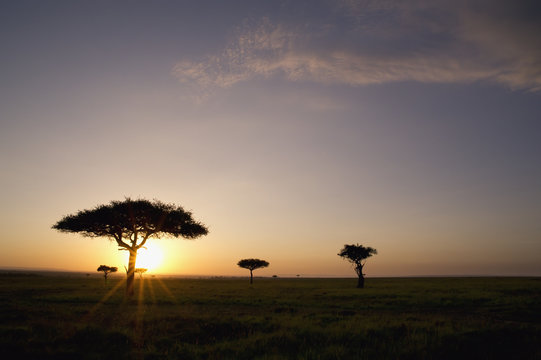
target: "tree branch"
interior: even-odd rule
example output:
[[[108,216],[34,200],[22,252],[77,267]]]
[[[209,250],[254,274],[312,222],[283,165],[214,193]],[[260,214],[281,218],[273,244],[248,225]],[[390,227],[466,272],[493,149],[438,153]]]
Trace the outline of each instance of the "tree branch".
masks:
[[[113,234],[113,237],[117,243],[117,244],[120,248],[124,248],[126,250],[130,250],[130,246],[122,241],[121,235]]]
[[[153,234],[154,234],[154,232],[151,232],[147,233],[143,239],[143,240],[140,244],[135,247],[138,249],[139,249],[144,246],[144,245],[149,237]]]

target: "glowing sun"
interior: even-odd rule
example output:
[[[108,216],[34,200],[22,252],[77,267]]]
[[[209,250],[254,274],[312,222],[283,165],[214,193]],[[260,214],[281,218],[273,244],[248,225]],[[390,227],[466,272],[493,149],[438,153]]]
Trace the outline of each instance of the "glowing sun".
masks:
[[[155,270],[161,266],[163,259],[163,252],[159,245],[153,244],[149,244],[147,243],[144,248],[141,248],[138,252],[136,262],[136,268],[145,268],[151,271]]]

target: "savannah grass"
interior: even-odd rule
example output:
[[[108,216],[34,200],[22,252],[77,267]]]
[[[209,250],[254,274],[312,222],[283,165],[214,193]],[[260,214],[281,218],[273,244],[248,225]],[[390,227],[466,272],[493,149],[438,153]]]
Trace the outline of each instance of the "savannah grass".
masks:
[[[368,279],[364,290],[355,288],[357,279],[269,279],[257,278],[251,287],[246,279],[189,279],[144,277],[136,281],[135,296],[131,301],[124,298],[124,279],[118,276],[110,278],[105,286],[102,278],[78,276],[33,276],[2,274],[0,278],[0,343],[2,354],[19,359],[286,359],[541,359],[541,278],[388,278]]]

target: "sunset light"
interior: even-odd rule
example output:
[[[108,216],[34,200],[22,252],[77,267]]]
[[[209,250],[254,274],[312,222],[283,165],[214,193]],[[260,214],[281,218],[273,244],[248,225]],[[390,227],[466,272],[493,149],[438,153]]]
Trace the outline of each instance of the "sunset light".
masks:
[[[137,268],[146,268],[150,272],[158,272],[163,269],[164,254],[160,246],[160,245],[150,242],[144,248],[139,249],[136,263]]]
[[[245,274],[236,264],[242,258],[262,258],[273,265],[259,271],[258,276],[352,276],[352,268],[335,254],[346,244],[359,244],[377,249],[379,255],[368,262],[369,276],[453,275],[541,275],[541,162],[541,85],[540,26],[536,1],[370,1],[353,0],[291,1],[140,1],[11,1],[0,2],[2,52],[0,111],[1,196],[2,246],[0,266],[7,267],[93,271],[101,264],[118,267],[121,274],[128,261],[113,239],[55,232],[50,226],[67,214],[125,198],[157,200],[182,206],[208,227],[208,233],[197,238],[153,237],[137,253],[136,267],[175,275],[238,276]]]
[[[541,0],[158,0],[1,0],[0,5],[0,306],[0,348],[5,359],[346,359],[541,359]]]

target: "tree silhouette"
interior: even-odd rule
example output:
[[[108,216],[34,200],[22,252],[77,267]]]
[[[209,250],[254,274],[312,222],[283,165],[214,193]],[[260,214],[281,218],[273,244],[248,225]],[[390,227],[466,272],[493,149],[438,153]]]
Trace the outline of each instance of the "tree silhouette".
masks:
[[[337,255],[347,260],[352,263],[356,272],[358,276],[358,281],[357,288],[364,288],[364,279],[363,268],[366,262],[366,259],[371,256],[377,254],[377,250],[373,248],[369,247],[365,247],[361,245],[357,244],[348,245],[346,244],[342,250]]]
[[[135,268],[135,273],[139,273],[140,277],[141,279],[143,274],[143,273],[147,272],[148,269],[144,268]]]
[[[267,261],[258,259],[241,259],[237,264],[239,267],[244,268],[250,270],[250,284],[253,284],[253,270],[269,266],[269,264]]]
[[[120,250],[125,250],[129,252],[129,259],[127,271],[126,295],[130,297],[134,295],[134,275],[137,253],[140,248],[144,246],[148,239],[169,236],[193,239],[208,233],[206,226],[194,220],[191,213],[176,205],[163,203],[157,200],[150,201],[143,199],[134,200],[127,198],[123,201],[112,201],[108,204],[98,206],[90,210],[83,210],[71,215],[65,216],[52,227],[62,232],[79,233],[88,237],[105,237],[116,242]]]
[[[110,272],[111,273],[117,272],[118,268],[116,267],[112,267],[105,265],[100,265],[97,269],[98,272],[103,272],[104,274],[104,279],[105,283],[107,283],[107,279]]]

